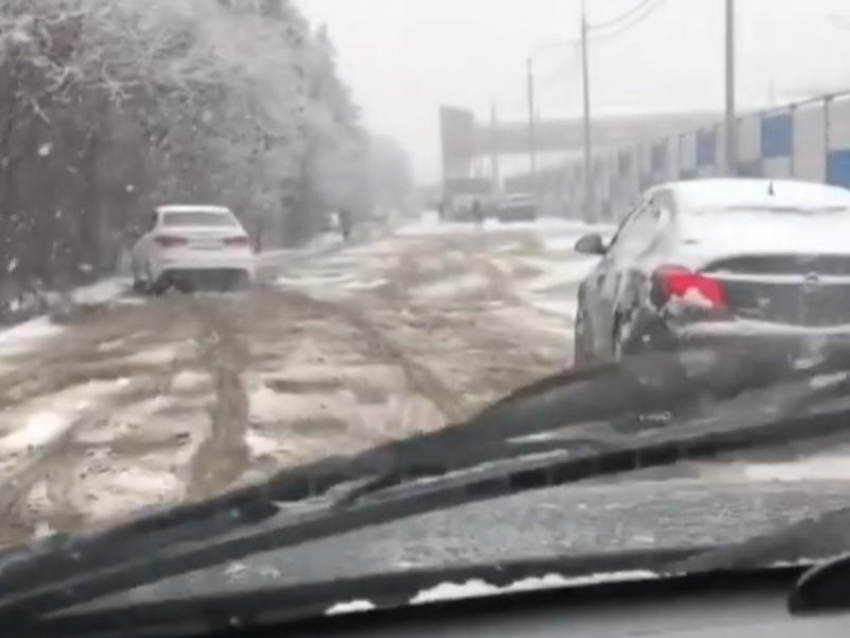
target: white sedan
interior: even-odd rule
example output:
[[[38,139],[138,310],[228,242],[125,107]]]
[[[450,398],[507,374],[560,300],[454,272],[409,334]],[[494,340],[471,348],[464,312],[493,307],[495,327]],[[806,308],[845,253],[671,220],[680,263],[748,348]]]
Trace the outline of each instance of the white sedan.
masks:
[[[255,272],[255,259],[249,235],[229,208],[204,205],[167,205],[158,207],[152,215],[146,232],[136,243],[132,252],[132,265],[135,289],[139,291],[161,293],[172,287],[186,291],[201,287],[212,287],[222,289],[247,286],[253,281]]]

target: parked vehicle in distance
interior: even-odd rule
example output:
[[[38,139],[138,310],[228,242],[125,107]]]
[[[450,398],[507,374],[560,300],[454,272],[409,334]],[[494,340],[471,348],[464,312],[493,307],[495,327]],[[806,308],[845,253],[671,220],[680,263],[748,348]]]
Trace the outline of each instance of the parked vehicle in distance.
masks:
[[[502,196],[497,202],[495,214],[498,219],[502,222],[525,221],[532,221],[538,218],[539,212],[539,204],[537,200],[533,195],[526,193],[511,193]]]
[[[599,263],[580,285],[575,330],[576,363],[608,360],[649,349],[676,349],[688,344],[727,348],[737,353],[753,347],[771,347],[794,356],[838,339],[850,338],[850,190],[814,183],[760,179],[709,179],[660,185],[648,191],[624,218],[610,244],[594,233],[580,238],[576,251],[602,257]]]
[[[132,266],[135,290],[159,294],[172,287],[188,292],[197,289],[224,290],[247,286],[253,281],[255,272],[255,259],[249,235],[232,211],[225,207],[205,205],[166,205],[158,207],[152,214],[147,230],[138,240],[132,250]]]

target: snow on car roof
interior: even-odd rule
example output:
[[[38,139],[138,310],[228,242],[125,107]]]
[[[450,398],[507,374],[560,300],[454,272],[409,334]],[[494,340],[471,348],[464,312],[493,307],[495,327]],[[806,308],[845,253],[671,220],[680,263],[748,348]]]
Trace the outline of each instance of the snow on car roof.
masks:
[[[170,204],[157,207],[157,211],[161,213],[178,212],[204,212],[226,214],[231,214],[232,212],[229,208],[215,205],[187,204]]]
[[[658,187],[672,191],[680,208],[695,210],[726,209],[730,208],[743,209],[749,207],[756,209],[775,208],[817,209],[832,208],[850,208],[850,190],[824,184],[787,180],[753,179],[733,179],[705,179],[672,183]]]

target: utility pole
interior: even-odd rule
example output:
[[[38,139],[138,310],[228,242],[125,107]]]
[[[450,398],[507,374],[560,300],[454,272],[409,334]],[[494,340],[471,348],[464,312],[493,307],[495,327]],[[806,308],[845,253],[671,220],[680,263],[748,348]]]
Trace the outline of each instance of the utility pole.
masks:
[[[501,191],[500,169],[499,162],[499,138],[498,127],[499,123],[498,118],[496,102],[494,98],[491,103],[491,167],[493,187],[493,193],[496,194]]]
[[[592,221],[596,219],[594,188],[594,180],[592,168],[592,134],[589,65],[588,56],[588,27],[585,0],[582,0],[581,31],[582,75],[583,83],[583,116],[584,160],[585,218]]]
[[[726,80],[725,93],[725,117],[726,175],[735,176],[738,170],[738,143],[736,109],[736,63],[735,46],[736,42],[735,33],[735,0],[726,0],[725,51],[725,76]]]
[[[529,143],[529,157],[532,186],[532,192],[536,193],[537,187],[537,162],[535,108],[535,89],[533,69],[533,61],[530,56],[527,60],[527,76],[528,98],[528,115],[529,121],[528,125]]]

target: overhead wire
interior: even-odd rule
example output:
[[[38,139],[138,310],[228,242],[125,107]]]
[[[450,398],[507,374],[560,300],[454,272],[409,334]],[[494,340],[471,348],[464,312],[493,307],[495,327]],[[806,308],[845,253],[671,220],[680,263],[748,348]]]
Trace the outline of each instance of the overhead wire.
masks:
[[[588,25],[588,29],[592,31],[597,30],[603,30],[612,27],[616,27],[621,23],[628,20],[648,6],[657,1],[658,0],[641,0],[638,4],[616,17],[599,23]]]
[[[653,15],[665,4],[666,0],[640,0],[637,4],[615,17],[598,23],[588,24],[588,38],[595,42],[605,41],[614,38],[635,28]],[[572,66],[573,60],[561,64],[551,72],[536,81],[539,87],[551,86],[552,82],[558,77],[562,77],[567,74],[567,69]],[[581,49],[581,39],[558,43],[565,48],[572,48],[573,54],[577,56]],[[520,103],[526,99],[518,95],[510,99],[510,111],[520,108]]]
[[[653,15],[664,5],[666,0],[650,0],[641,3],[641,11],[633,13],[617,27],[610,31],[591,35],[592,39],[596,42],[608,40],[630,31],[641,24],[646,20]]]

